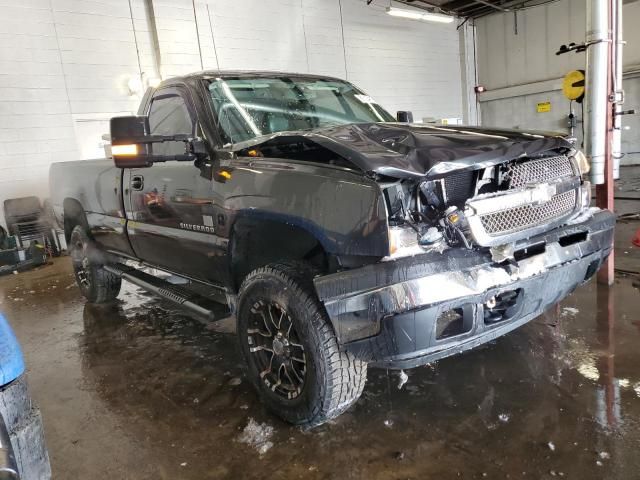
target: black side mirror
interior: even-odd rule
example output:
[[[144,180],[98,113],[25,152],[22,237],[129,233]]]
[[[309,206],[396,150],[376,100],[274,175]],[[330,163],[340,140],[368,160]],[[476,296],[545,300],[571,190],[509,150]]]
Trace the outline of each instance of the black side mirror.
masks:
[[[398,122],[407,123],[412,123],[413,121],[413,115],[411,111],[397,111],[396,116],[396,118]]]
[[[161,162],[173,160],[180,161],[192,161],[206,156],[206,149],[202,140],[191,136],[182,134],[166,136],[162,135],[150,135],[149,121],[147,116],[125,116],[111,118],[110,123],[112,156],[115,164],[118,168],[136,168],[149,167],[155,162]],[[183,142],[185,146],[185,153],[177,155],[153,155],[151,144],[163,142]]]
[[[149,131],[149,126],[148,117],[144,116],[125,116],[121,117],[113,117],[110,121],[111,143],[111,150],[115,165],[119,168],[135,168],[148,167],[152,165],[152,161],[150,157],[149,144],[143,142]]]

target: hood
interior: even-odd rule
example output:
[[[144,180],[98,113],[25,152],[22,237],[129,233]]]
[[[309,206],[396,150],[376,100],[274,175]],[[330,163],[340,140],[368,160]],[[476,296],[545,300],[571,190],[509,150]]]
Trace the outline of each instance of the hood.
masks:
[[[557,149],[568,149],[573,146],[558,133],[533,132],[514,130],[456,126],[436,126],[417,124],[389,123],[370,123],[366,124],[350,124],[302,132],[282,132],[266,137],[257,138],[238,146],[244,147],[253,146],[273,140],[284,141],[301,141],[300,137],[318,144],[340,155],[364,171],[397,178],[425,177],[438,178],[453,170],[475,170],[522,157],[537,155]]]

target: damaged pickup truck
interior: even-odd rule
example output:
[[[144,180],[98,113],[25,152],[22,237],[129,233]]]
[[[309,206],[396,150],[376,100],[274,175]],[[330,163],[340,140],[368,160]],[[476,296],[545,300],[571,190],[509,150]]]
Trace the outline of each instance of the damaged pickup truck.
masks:
[[[590,183],[583,178],[589,167],[583,154],[563,137],[530,132],[454,126],[430,126],[398,122],[373,99],[345,81],[327,77],[263,72],[204,72],[167,80],[146,94],[137,116],[111,119],[112,159],[52,164],[50,175],[53,209],[65,230],[79,287],[90,303],[115,300],[123,278],[212,320],[211,302],[223,298],[237,318],[237,330],[249,377],[266,405],[283,419],[296,424],[317,425],[342,413],[357,400],[364,388],[368,366],[401,369],[416,367],[475,347],[524,325],[593,276],[612,248],[614,215],[590,206]]]

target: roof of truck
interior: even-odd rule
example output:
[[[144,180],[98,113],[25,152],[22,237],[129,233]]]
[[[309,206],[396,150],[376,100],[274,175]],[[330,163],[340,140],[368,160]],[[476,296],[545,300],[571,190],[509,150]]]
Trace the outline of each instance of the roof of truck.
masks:
[[[185,81],[200,78],[207,79],[231,77],[300,77],[314,79],[320,79],[344,81],[346,80],[333,76],[304,73],[273,71],[230,70],[202,70],[204,71],[193,72],[185,75],[168,78],[162,82],[163,84],[170,81]]]

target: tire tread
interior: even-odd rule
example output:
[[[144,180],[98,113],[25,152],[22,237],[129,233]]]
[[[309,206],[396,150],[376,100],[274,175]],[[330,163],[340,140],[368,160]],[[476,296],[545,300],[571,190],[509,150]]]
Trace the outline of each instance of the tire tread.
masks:
[[[91,262],[92,278],[91,290],[85,293],[83,288],[80,289],[90,303],[99,304],[109,303],[116,299],[120,291],[122,281],[120,277],[106,270],[103,265],[107,258],[105,254],[98,249],[81,225],[77,225],[73,230],[71,236],[77,235],[81,236],[83,241],[88,242],[88,247],[91,251],[90,258],[94,258]],[[74,242],[70,242],[72,246]]]
[[[367,364],[340,348],[337,338],[323,306],[316,295],[312,280],[314,272],[310,266],[302,262],[276,263],[256,269],[247,276],[240,289],[240,298],[254,279],[266,276],[275,276],[285,283],[301,301],[309,313],[308,320],[310,320],[317,337],[315,349],[322,349],[319,356],[326,359],[324,363],[318,364],[319,371],[315,378],[326,381],[322,390],[326,394],[314,404],[310,416],[296,423],[311,427],[319,425],[340,415],[356,402],[363,392],[367,376]]]

